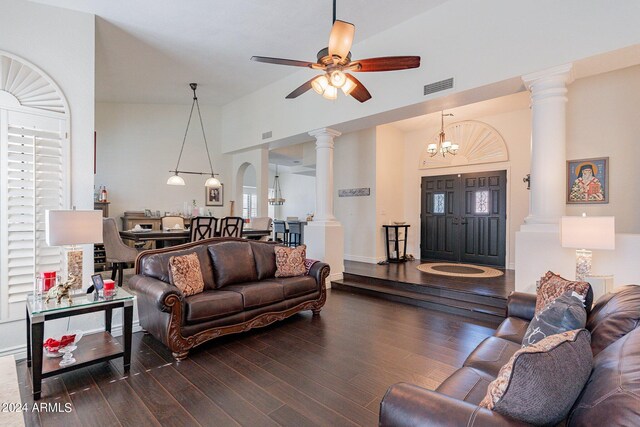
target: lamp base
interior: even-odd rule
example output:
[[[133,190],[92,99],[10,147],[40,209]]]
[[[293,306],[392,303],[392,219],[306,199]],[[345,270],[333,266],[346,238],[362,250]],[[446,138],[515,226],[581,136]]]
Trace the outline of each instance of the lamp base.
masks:
[[[590,276],[592,264],[592,251],[583,249],[578,249],[580,250],[576,250],[576,281],[584,281],[585,277]]]
[[[64,251],[66,271],[63,271],[63,283],[64,279],[72,281],[71,290],[78,290],[82,289],[83,277],[83,250],[75,246],[70,248],[66,248]]]

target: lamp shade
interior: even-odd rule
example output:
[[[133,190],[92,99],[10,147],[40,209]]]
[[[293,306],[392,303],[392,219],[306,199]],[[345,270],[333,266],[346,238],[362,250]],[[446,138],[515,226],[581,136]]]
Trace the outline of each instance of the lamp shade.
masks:
[[[46,243],[50,246],[58,246],[82,244],[97,243],[103,242],[102,227],[102,211],[96,210],[89,210],[85,211],[75,210],[46,210]]]
[[[611,216],[585,217],[587,216],[570,216],[561,218],[561,247],[594,250],[611,250],[615,249],[615,217]]]

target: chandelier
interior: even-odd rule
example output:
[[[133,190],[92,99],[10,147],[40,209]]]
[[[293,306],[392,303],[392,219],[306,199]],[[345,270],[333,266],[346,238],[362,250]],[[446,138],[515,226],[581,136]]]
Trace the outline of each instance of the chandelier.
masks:
[[[450,141],[446,140],[444,129],[444,116],[454,116],[451,113],[445,114],[442,110],[441,115],[441,130],[440,130],[438,143],[432,143],[428,145],[427,150],[431,157],[433,157],[438,154],[442,154],[443,158],[447,154],[456,155],[459,149],[459,145]]]
[[[221,183],[215,176],[220,174],[214,174],[209,151],[204,130],[201,114],[198,101],[196,94],[197,83],[190,83],[190,87],[193,91],[193,100],[181,148],[175,170],[168,171],[175,173],[167,181],[167,185],[184,186],[186,181],[178,174],[206,175],[210,175],[205,184],[206,187],[217,188],[221,188]],[[194,106],[197,107],[198,117],[199,118],[205,146],[206,152],[210,167],[210,172],[198,172],[179,170],[179,165],[184,148],[192,116],[194,110]]]
[[[271,205],[283,205],[285,201],[285,200],[282,196],[279,180],[278,170],[278,166],[276,163],[276,169],[273,187],[274,189],[274,197],[268,199],[268,203]]]

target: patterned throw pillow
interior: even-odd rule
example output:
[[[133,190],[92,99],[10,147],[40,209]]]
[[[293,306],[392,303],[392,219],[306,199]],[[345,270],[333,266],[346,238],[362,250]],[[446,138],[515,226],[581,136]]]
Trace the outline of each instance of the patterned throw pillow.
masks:
[[[587,303],[590,307],[591,301],[588,301],[587,296],[589,292],[590,286],[588,282],[570,281],[549,271],[541,278],[539,287],[537,289],[537,295],[535,313],[538,314],[547,304],[569,291],[574,291],[582,297],[587,299]]]
[[[301,245],[295,248],[281,246],[277,246],[274,248],[276,257],[276,263],[277,269],[274,277],[291,277],[304,275],[306,272],[305,264],[306,252],[306,245]]]
[[[536,343],[518,350],[500,370],[496,379],[489,384],[486,396],[478,405],[508,416],[535,425],[555,425],[566,417],[588,379],[592,368],[593,358],[590,346],[590,333],[585,329],[578,329],[550,336]]]
[[[587,315],[584,305],[584,298],[573,291],[570,291],[549,303],[538,313],[534,317],[530,323],[525,334],[522,342],[523,346],[531,345],[549,336],[567,331],[584,328],[586,324]]]
[[[179,288],[185,296],[189,296],[203,292],[204,284],[199,259],[196,253],[193,253],[182,256],[172,256],[169,260],[169,275],[170,283]]]

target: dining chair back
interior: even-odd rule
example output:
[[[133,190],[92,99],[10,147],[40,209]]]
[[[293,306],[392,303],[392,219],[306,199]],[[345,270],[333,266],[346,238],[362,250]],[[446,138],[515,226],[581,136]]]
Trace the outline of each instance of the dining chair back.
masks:
[[[127,245],[123,242],[116,225],[115,219],[111,218],[103,218],[103,240],[105,251],[106,261],[112,264],[112,281],[118,276],[118,286],[122,286],[123,280],[123,271],[126,264],[135,262],[137,256],[139,251]]]
[[[184,227],[184,220],[182,217],[178,216],[166,216],[162,217],[161,222],[162,230],[171,229],[183,229]],[[178,227],[175,226],[177,225]]]
[[[240,217],[225,217],[221,219],[220,232],[220,237],[242,237],[242,232],[244,223],[244,219]]]
[[[251,219],[251,228],[254,230],[270,230],[271,228],[272,222],[272,218],[268,217],[256,217]]]
[[[212,217],[195,217],[191,219],[190,234],[190,241],[193,242],[214,237],[217,229],[218,218]]]
[[[281,242],[288,245],[288,233],[289,231],[286,224],[284,220],[273,220],[274,228],[274,240],[277,242]]]

